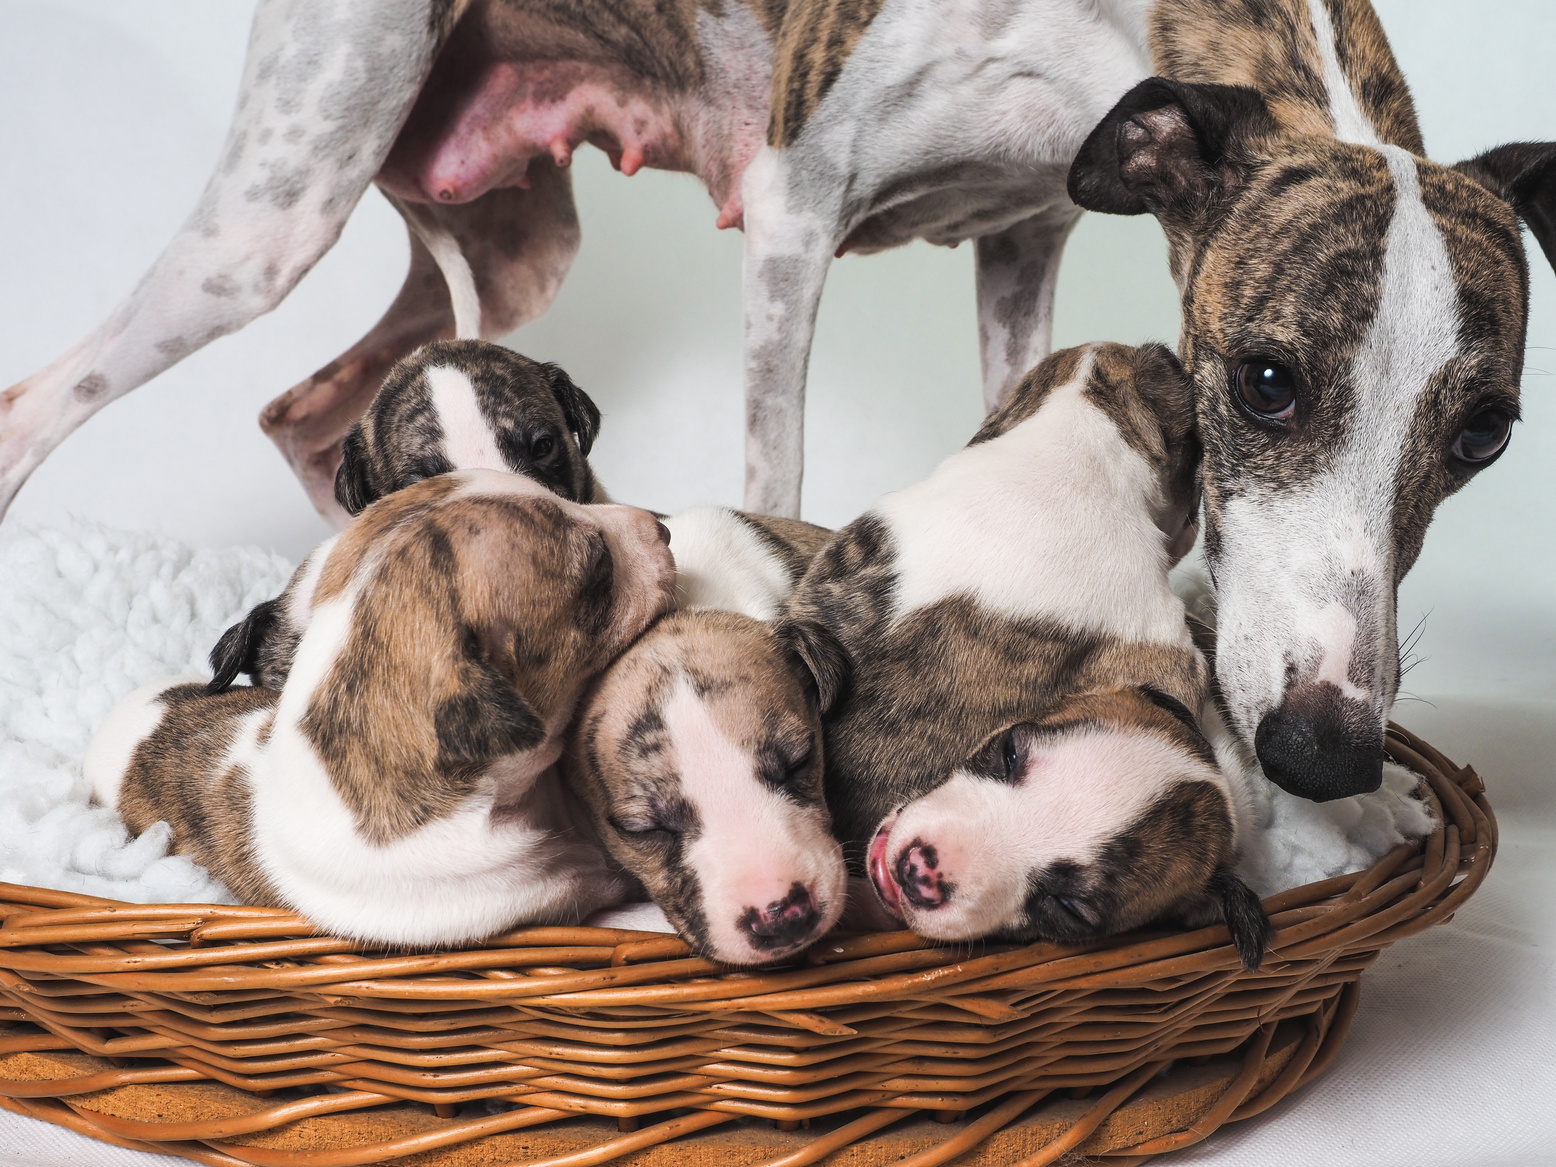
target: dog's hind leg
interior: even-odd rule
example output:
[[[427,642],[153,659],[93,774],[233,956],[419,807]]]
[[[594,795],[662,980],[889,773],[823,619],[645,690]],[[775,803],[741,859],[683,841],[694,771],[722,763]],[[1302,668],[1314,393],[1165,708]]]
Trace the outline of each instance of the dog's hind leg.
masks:
[[[784,164],[782,154],[764,146],[746,172],[743,187],[745,214],[744,302],[744,347],[747,423],[744,509],[752,512],[797,518],[800,512],[804,443],[804,408],[807,371],[818,306],[833,252],[846,234],[840,214],[828,214],[826,190],[800,189],[794,170]]]
[[[995,233],[977,238],[975,247],[978,319],[986,412],[997,410],[1022,377],[1051,352],[1053,301],[1064,243],[1082,212],[1067,201]]]
[[[88,336],[46,368],[0,394],[0,513],[48,452],[96,410],[150,379],[190,353],[275,307],[336,239],[350,213],[385,158],[431,66],[438,45],[461,5],[440,0],[260,0],[252,28],[238,104],[220,160],[191,216],[131,294]]]
[[[411,230],[411,264],[404,286],[381,320],[348,351],[270,403],[261,414],[260,425],[283,452],[321,514],[338,528],[349,519],[334,497],[334,479],[344,435],[366,408],[391,365],[423,343],[455,335],[457,314],[461,335],[495,338],[511,332],[548,309],[578,249],[580,236],[568,170],[557,169],[548,159],[538,159],[530,166],[528,190],[504,186],[465,204],[413,203],[390,197]]]

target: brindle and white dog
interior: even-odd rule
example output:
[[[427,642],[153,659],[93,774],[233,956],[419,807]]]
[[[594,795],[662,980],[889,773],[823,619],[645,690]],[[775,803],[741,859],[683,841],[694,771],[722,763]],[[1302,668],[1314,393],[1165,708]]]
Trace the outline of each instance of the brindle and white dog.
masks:
[[[1547,143],[1505,147],[1451,169],[1428,162],[1408,91],[1368,0],[672,0],[260,0],[239,105],[221,161],[191,219],[136,289],[102,326],[47,368],[0,395],[0,505],[57,442],[103,405],[277,304],[331,244],[370,181],[387,191],[412,230],[412,267],[398,300],[358,345],[274,402],[262,419],[326,515],[342,518],[330,493],[341,440],[393,359],[439,334],[500,336],[546,310],[580,239],[565,164],[584,140],[605,148],[626,174],[645,164],[699,174],[720,208],[719,224],[746,226],[747,508],[798,514],[805,373],[816,310],[831,255],[907,242],[975,240],[985,396],[991,410],[1047,348],[1058,256],[1081,208],[1159,215],[1168,231],[1183,302],[1182,353],[1197,382],[1206,450],[1209,552],[1222,595],[1224,646],[1219,667],[1237,731],[1286,789],[1319,799],[1376,786],[1382,730],[1397,684],[1394,594],[1438,502],[1499,453],[1517,411],[1528,283],[1515,215],[1556,248],[1556,150]]]
[[[536,362],[502,346],[475,340],[438,341],[418,349],[394,365],[363,416],[347,432],[334,492],[343,510],[354,516],[376,499],[429,477],[457,469],[503,470],[528,476],[563,498],[580,503],[609,502],[586,459],[600,425],[599,409],[559,366]],[[224,692],[242,672],[256,685],[280,690],[310,615],[311,598],[321,567],[335,545],[332,537],[304,558],[281,595],[256,605],[241,621],[226,630],[212,651],[210,693]]]
[[[370,506],[339,538],[320,570],[311,617],[283,691],[242,687],[212,696],[199,684],[157,684],[133,693],[113,709],[89,746],[83,769],[98,798],[137,832],[162,819],[173,825],[176,849],[191,854],[245,902],[291,907],[328,932],[396,946],[472,941],[524,922],[572,923],[621,897],[626,887],[556,772],[565,729],[586,684],[671,604],[674,568],[655,519],[634,507],[580,506],[558,498],[527,477],[467,470],[416,483]]]
[[[1183,604],[1168,586],[1167,571],[1193,541],[1198,456],[1190,381],[1174,356],[1161,346],[1096,345],[1058,353],[1038,366],[966,447],[918,484],[887,496],[824,547],[790,600],[785,630],[821,681],[826,757],[825,785],[836,828],[891,913],[932,938],[1094,939],[1165,918],[1197,918],[1209,908],[1227,921],[1244,961],[1257,966],[1267,929],[1256,899],[1231,870],[1237,860],[1234,793],[1195,720],[1208,700],[1208,670],[1189,633]]]
[[[701,609],[677,612],[662,619],[606,671],[583,706],[563,764],[568,781],[593,812],[596,829],[614,858],[638,880],[677,931],[705,955],[737,965],[761,964],[789,957],[830,931],[846,907],[847,877],[841,848],[833,836],[822,789],[823,755],[816,686],[799,657],[762,621],[737,612]]]

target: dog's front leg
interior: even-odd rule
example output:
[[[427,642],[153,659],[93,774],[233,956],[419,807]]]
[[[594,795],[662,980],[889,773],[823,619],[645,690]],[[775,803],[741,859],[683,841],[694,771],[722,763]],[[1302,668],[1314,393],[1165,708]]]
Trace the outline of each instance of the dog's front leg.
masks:
[[[268,404],[260,417],[261,426],[283,452],[321,515],[339,529],[349,518],[335,499],[333,485],[344,435],[364,411],[391,366],[420,345],[454,335],[455,319],[449,285],[472,280],[477,318],[466,329],[487,339],[503,336],[545,312],[555,296],[579,246],[580,237],[569,173],[542,159],[531,165],[529,189],[498,188],[467,204],[408,204],[392,199],[411,226],[411,266],[400,293],[380,321],[348,351]],[[441,238],[460,260],[442,272],[422,236]]]
[[[764,146],[746,172],[743,188],[746,239],[744,265],[744,349],[747,416],[745,510],[797,518],[800,512],[804,441],[804,406],[807,369],[819,301],[832,255],[844,235],[839,215],[826,213],[834,191],[801,189],[798,175],[781,152]]]
[[[274,308],[331,245],[386,155],[431,66],[441,32],[433,0],[261,0],[253,23],[238,105],[220,160],[193,213],[131,294],[87,337],[43,370],[0,394],[0,514],[46,454],[90,415],[210,342]]]
[[[1061,255],[1068,236],[1082,212],[1067,201],[995,233],[977,238],[975,246],[978,320],[986,412],[994,413],[1024,375],[1050,353],[1052,339],[1052,309]]]

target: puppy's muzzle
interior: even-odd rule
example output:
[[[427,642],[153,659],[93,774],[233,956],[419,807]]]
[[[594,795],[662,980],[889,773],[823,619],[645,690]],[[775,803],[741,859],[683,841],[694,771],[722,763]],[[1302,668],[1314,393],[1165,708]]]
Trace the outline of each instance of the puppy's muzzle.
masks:
[[[939,858],[934,846],[916,838],[898,857],[894,869],[895,880],[901,895],[916,907],[927,909],[939,908],[950,900],[953,888],[943,877],[939,870]]]
[[[748,907],[739,922],[739,926],[755,949],[774,950],[790,947],[808,939],[819,925],[821,918],[808,889],[797,880],[783,899],[769,903],[765,909]]]
[[[1278,786],[1296,796],[1319,802],[1373,792],[1382,784],[1383,736],[1380,720],[1372,708],[1344,696],[1334,684],[1321,682],[1292,686],[1278,707],[1260,720],[1255,737],[1255,751],[1266,776]]]

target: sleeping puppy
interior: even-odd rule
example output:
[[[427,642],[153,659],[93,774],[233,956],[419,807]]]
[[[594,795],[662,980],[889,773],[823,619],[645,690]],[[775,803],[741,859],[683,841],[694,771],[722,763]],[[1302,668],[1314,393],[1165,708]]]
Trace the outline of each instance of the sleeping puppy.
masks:
[[[887,497],[835,537],[817,557],[790,602],[785,631],[818,679],[825,726],[826,790],[836,829],[891,914],[934,938],[1091,939],[1170,917],[1196,918],[1211,902],[1231,926],[1244,961],[1257,964],[1268,927],[1256,900],[1230,871],[1237,858],[1231,792],[1194,720],[1207,701],[1207,670],[1187,631],[1183,606],[1167,585],[1167,570],[1194,542],[1197,456],[1191,385],[1166,348],[1096,345],[1057,353],[1035,368],[964,450],[947,459],[928,479]]]
[[[665,616],[606,671],[584,703],[563,762],[568,781],[592,812],[596,828],[613,857],[640,882],[679,933],[707,957],[739,965],[761,964],[789,957],[825,934],[837,922],[845,904],[847,877],[840,846],[832,836],[822,789],[822,746],[815,683],[799,658],[761,621],[733,612],[699,609]]]
[[[349,514],[356,515],[373,501],[416,482],[457,469],[504,470],[529,477],[562,498],[581,503],[609,502],[586,460],[601,422],[597,406],[557,365],[538,363],[500,345],[472,340],[439,341],[417,349],[393,366],[361,419],[348,431],[335,484],[336,498]],[[331,538],[307,556],[280,597],[260,603],[224,633],[210,654],[212,693],[225,691],[242,672],[256,685],[277,689],[283,685],[298,641],[308,622],[313,585],[334,542]]]
[[[419,482],[370,506],[338,539],[316,575],[311,618],[282,691],[240,687],[212,697],[197,685],[151,686],[116,705],[90,745],[83,768],[100,802],[117,807],[132,831],[168,820],[179,850],[195,857],[244,901],[288,906],[331,933],[392,945],[455,944],[528,922],[572,923],[627,890],[555,770],[565,729],[585,685],[671,604],[674,571],[661,528],[648,512],[617,506],[583,507],[558,498],[528,478],[490,471],[462,471]]]

